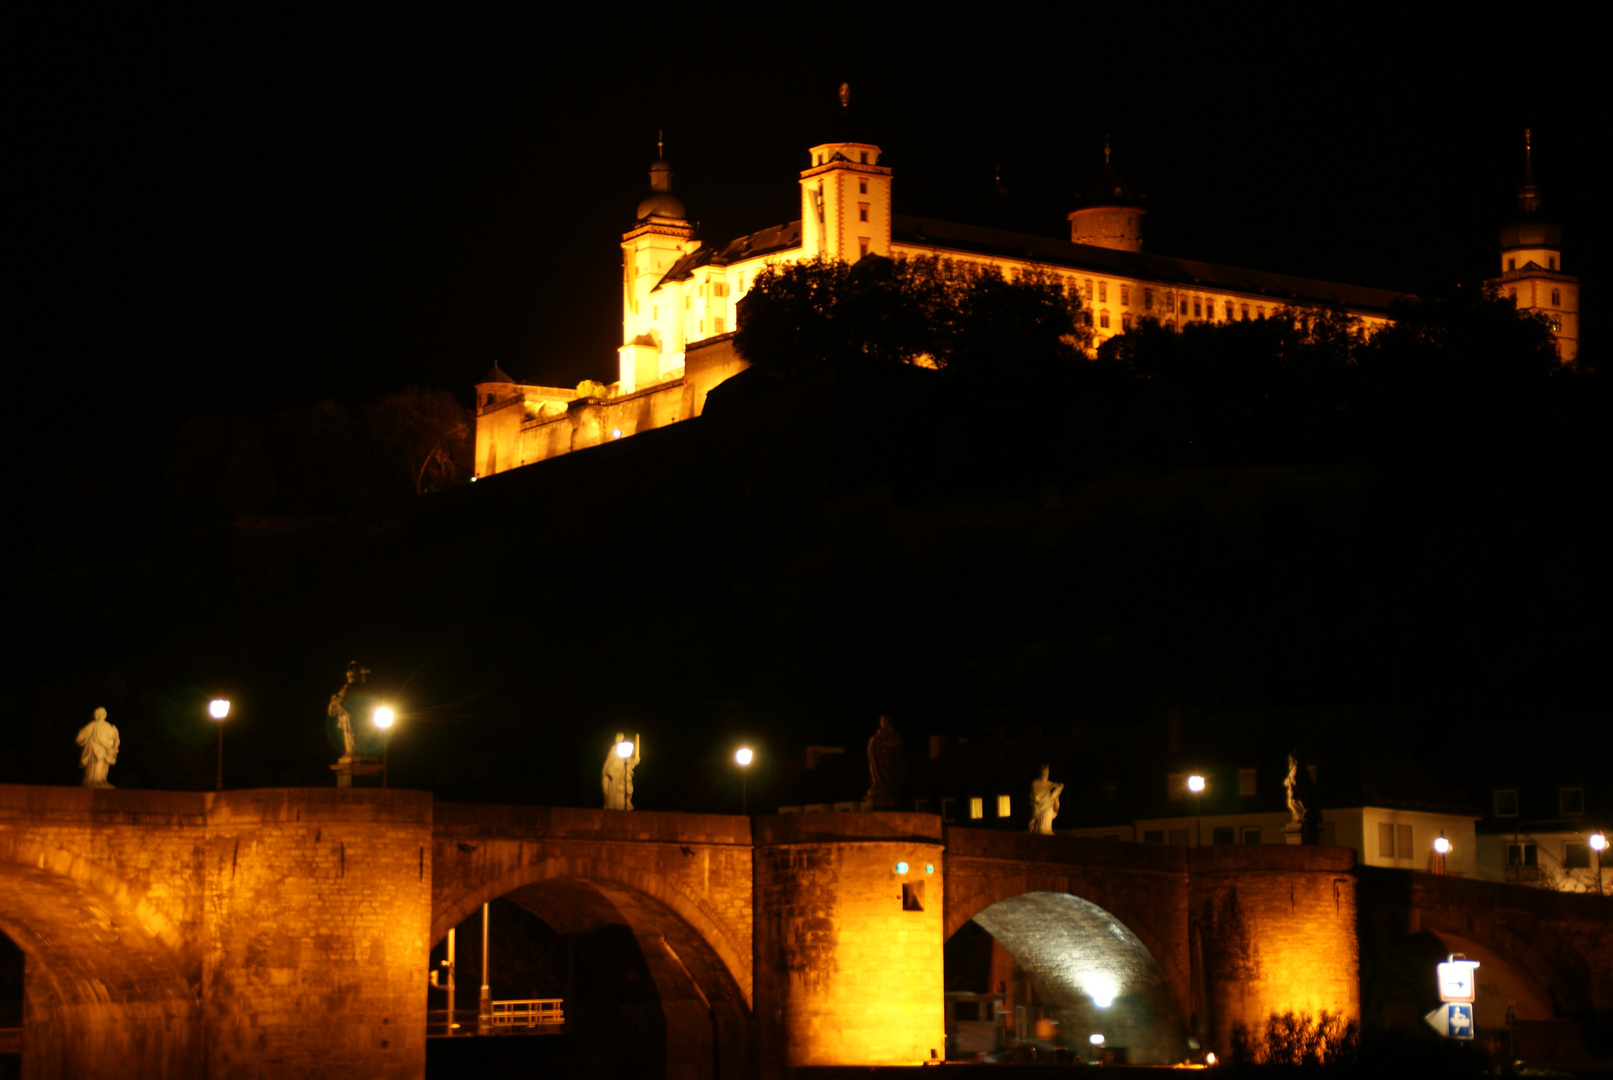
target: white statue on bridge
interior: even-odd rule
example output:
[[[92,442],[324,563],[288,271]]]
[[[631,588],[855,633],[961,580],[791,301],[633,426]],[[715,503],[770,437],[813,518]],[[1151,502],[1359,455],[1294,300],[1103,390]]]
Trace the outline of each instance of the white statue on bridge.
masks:
[[[1032,806],[1029,830],[1032,834],[1053,835],[1052,823],[1059,811],[1059,797],[1065,785],[1049,781],[1050,766],[1042,765],[1040,778],[1032,781],[1031,788],[1031,802]]]
[[[604,808],[608,810],[632,810],[633,771],[641,759],[641,736],[635,734],[633,741],[628,741],[623,733],[617,733],[602,769],[602,786],[604,798]]]
[[[120,742],[119,730],[106,719],[108,714],[105,708],[98,707],[94,710],[93,719],[78,732],[76,741],[82,748],[80,761],[84,771],[82,786],[92,788],[110,788],[115,787],[107,779],[109,767],[116,763]]]

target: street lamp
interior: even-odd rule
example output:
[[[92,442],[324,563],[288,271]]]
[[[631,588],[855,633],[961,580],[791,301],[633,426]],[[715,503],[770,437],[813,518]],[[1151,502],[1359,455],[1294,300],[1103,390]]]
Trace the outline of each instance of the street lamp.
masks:
[[[747,747],[740,747],[735,754],[735,760],[741,769],[742,785],[742,816],[748,816],[748,797],[747,784],[748,768],[753,760],[753,751]]]
[[[1202,828],[1201,797],[1206,785],[1205,778],[1197,773],[1188,777],[1186,783],[1188,790],[1193,794],[1195,801],[1195,846],[1202,846]]]
[[[227,699],[214,699],[209,703],[208,712],[211,718],[218,724],[218,740],[216,790],[222,790],[222,750],[223,722],[229,715],[231,704]]]
[[[1441,875],[1445,874],[1446,855],[1451,851],[1452,846],[1442,831],[1438,838],[1433,842],[1433,849],[1437,855],[1435,872]]]
[[[1608,846],[1608,842],[1604,834],[1600,831],[1590,835],[1587,842],[1589,847],[1596,855],[1596,861],[1595,870],[1598,896],[1603,893],[1602,878],[1602,854]]]
[[[383,742],[383,788],[389,787],[388,756],[390,740],[389,730],[393,725],[396,718],[394,710],[388,706],[383,705],[376,708],[372,715],[372,723],[384,733]]]

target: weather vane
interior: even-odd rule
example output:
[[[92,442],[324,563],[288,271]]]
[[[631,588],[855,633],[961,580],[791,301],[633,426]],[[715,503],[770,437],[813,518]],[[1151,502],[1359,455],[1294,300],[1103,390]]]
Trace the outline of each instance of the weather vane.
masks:
[[[849,110],[850,94],[849,83],[843,82],[839,88],[838,95],[843,111]]]

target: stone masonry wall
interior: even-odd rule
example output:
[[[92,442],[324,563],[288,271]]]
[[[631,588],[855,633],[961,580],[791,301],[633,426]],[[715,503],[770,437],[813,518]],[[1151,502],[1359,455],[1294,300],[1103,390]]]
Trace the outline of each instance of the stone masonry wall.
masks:
[[[1353,851],[1337,848],[1265,845],[1261,846],[1214,846],[1188,850],[1192,892],[1191,919],[1199,953],[1196,959],[1208,1000],[1199,1018],[1209,1048],[1225,1056],[1236,1023],[1259,1031],[1271,1013],[1329,1013],[1360,1021],[1359,952],[1356,936],[1356,884]]]
[[[274,789],[225,792],[210,796],[204,871],[208,909],[204,993],[210,1080],[323,1077],[417,1078],[424,1077],[425,977],[429,961],[432,806],[427,793],[369,789]]]
[[[821,813],[758,818],[756,867],[756,1014],[764,1076],[795,1066],[915,1064],[945,1055],[942,911],[944,872],[939,819],[930,815],[886,813],[852,814]]]

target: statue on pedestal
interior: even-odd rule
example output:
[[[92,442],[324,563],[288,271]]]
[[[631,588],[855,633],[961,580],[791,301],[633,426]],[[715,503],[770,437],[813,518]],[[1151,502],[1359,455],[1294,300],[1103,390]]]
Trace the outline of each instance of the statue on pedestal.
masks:
[[[875,810],[895,809],[905,771],[905,761],[902,738],[887,714],[879,718],[879,728],[868,742],[867,752],[871,784],[863,799]]]
[[[107,779],[109,767],[115,764],[120,747],[120,737],[117,727],[108,721],[106,708],[94,709],[93,720],[78,731],[76,739],[78,745],[82,747],[80,762],[84,771],[82,786],[92,788],[110,788],[115,787]]]
[[[636,733],[632,741],[626,740],[624,733],[617,733],[605,760],[602,772],[602,787],[604,798],[604,808],[608,810],[632,810],[633,774],[635,768],[641,759],[641,736]]]
[[[1316,845],[1319,841],[1321,816],[1315,805],[1314,793],[1310,789],[1305,770],[1300,766],[1297,748],[1288,755],[1288,772],[1284,783],[1291,820],[1284,828],[1285,838],[1288,843]]]
[[[1050,765],[1042,765],[1040,779],[1033,780],[1031,787],[1031,817],[1028,830],[1034,834],[1053,835],[1052,823],[1059,811],[1059,797],[1065,785],[1049,780]]]
[[[331,696],[327,711],[327,716],[335,719],[344,744],[344,751],[341,762],[349,762],[355,757],[355,739],[353,725],[353,714],[357,709],[359,698],[369,696],[365,678],[370,672],[356,661],[351,661],[346,670],[346,683]]]

